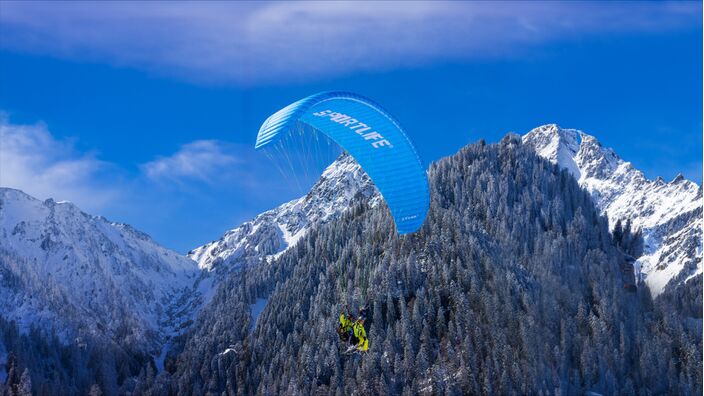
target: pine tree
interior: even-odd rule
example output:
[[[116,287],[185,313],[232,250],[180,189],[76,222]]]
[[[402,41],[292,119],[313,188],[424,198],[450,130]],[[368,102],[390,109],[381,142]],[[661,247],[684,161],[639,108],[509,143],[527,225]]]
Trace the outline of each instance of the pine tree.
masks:
[[[32,383],[30,374],[28,368],[25,368],[21,377],[19,384],[17,388],[17,396],[32,396]]]

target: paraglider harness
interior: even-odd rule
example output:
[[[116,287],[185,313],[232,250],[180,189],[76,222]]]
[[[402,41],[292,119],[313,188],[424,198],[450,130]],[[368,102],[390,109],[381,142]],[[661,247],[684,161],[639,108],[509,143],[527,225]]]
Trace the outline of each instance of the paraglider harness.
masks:
[[[369,343],[364,325],[367,317],[367,306],[361,309],[357,320],[353,321],[353,317],[349,312],[349,308],[346,315],[343,311],[340,315],[339,324],[337,332],[340,337],[340,340],[350,345],[347,352],[353,352],[357,351],[362,352],[367,352]]]

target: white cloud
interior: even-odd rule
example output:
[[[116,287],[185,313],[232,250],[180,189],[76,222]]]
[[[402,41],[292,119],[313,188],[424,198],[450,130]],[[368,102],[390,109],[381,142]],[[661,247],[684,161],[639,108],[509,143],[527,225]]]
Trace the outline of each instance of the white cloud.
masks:
[[[139,171],[131,171],[132,164],[101,161],[94,153],[81,152],[71,139],[58,138],[43,124],[20,124],[11,122],[0,110],[0,186],[18,189],[40,199],[69,200],[87,213],[103,215],[114,221],[126,222],[154,235],[156,239],[184,252],[209,239],[219,236],[222,230],[280,203],[282,199],[295,198],[299,193],[277,175],[272,176],[272,168],[267,157],[254,151],[252,145],[240,145],[210,140],[199,140],[183,145],[172,155],[155,159],[139,166]]]
[[[102,173],[114,170],[110,165],[97,159],[93,155],[77,153],[70,141],[55,139],[43,124],[25,125],[11,124],[5,116],[0,116],[0,186],[19,189],[33,196],[43,199],[49,198],[72,201],[85,210],[93,211],[102,209],[117,197],[117,190],[101,180]],[[111,182],[119,179],[114,174]]]
[[[187,182],[198,181],[213,184],[222,179],[226,178],[237,165],[242,165],[243,161],[228,153],[224,148],[232,145],[212,140],[199,140],[184,145],[175,153],[171,156],[158,158],[141,166],[142,170],[147,177],[155,181],[178,182]]]
[[[0,113],[0,187],[16,188],[40,199],[70,200],[87,212],[103,214],[113,212],[116,207],[121,208],[147,196],[154,198],[173,189],[199,194],[208,191],[229,192],[247,190],[251,195],[266,194],[281,190],[280,182],[266,177],[270,169],[268,159],[248,145],[241,145],[213,140],[198,140],[183,145],[173,154],[156,158],[139,166],[140,174],[130,174],[125,166],[100,160],[94,153],[85,153],[76,149],[71,139],[61,139],[54,137],[43,123],[23,125],[10,122],[6,116]],[[140,191],[139,196],[135,196],[134,191]]]
[[[65,2],[43,3],[6,3],[0,16],[4,39],[0,45],[15,50],[50,54],[67,58],[103,61],[204,81],[250,84],[299,79],[313,79],[359,71],[415,66],[437,61],[469,60],[483,57],[514,56],[542,43],[577,39],[591,35],[627,32],[670,30],[701,25],[701,4],[697,2],[672,3],[642,2],[497,2],[345,2],[203,3],[120,2],[106,3]]]

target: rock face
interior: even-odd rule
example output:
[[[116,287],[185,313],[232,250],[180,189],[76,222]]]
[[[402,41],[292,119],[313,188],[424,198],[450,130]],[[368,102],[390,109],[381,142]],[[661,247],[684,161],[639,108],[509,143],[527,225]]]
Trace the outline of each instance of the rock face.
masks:
[[[344,153],[324,171],[319,180],[306,195],[263,213],[224,234],[222,238],[192,250],[188,256],[197,262],[202,270],[226,273],[248,263],[255,264],[265,258],[277,256],[293,246],[313,225],[326,222],[338,217],[348,209],[353,199],[361,197],[374,205],[379,202],[380,195],[368,176],[350,155]]]
[[[539,155],[568,170],[591,195],[602,213],[607,214],[612,228],[619,219],[624,223],[630,219],[634,228],[642,230],[644,241],[644,254],[636,262],[636,269],[640,268],[643,276],[653,295],[657,295],[702,273],[702,187],[680,175],[669,183],[660,178],[653,180],[647,179],[643,173],[619,157],[612,149],[603,147],[596,138],[575,129],[563,129],[551,123],[534,129],[523,137],[523,142],[533,147]]]
[[[18,190],[0,187],[0,303],[4,319],[17,321],[23,328],[33,325],[54,330],[66,340],[82,336],[105,337],[149,353],[157,351],[164,338],[182,322],[177,306],[194,296],[195,291],[191,288],[199,270],[195,262],[173,251],[161,247],[147,235],[125,224],[113,223],[102,217],[87,215],[70,202],[40,201]]]

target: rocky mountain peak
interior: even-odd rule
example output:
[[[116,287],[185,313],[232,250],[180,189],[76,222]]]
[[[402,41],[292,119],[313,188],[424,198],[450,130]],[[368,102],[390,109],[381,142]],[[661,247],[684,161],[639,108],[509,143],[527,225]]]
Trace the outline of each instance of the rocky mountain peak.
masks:
[[[351,155],[344,153],[324,170],[320,178],[306,195],[263,213],[224,234],[220,239],[197,248],[189,252],[189,257],[198,262],[199,267],[208,271],[229,272],[248,262],[257,262],[265,258],[278,256],[296,243],[313,225],[329,221],[336,218],[350,208],[353,199],[366,199],[372,206],[378,202],[380,195],[369,177]]]
[[[639,259],[645,281],[656,296],[671,284],[678,284],[702,273],[701,252],[690,247],[702,244],[701,221],[700,186],[679,174],[671,183],[665,183],[661,176],[654,180],[647,179],[643,173],[621,158],[610,148],[604,147],[595,137],[574,129],[563,129],[553,123],[533,129],[523,137],[523,143],[532,146],[537,154],[566,169],[577,179],[581,186],[590,192],[596,204],[604,214],[608,215],[612,228],[618,220],[626,221],[630,219],[634,227],[643,231],[646,253]]]
[[[523,137],[524,144],[528,144],[534,147],[537,153],[541,156],[555,163],[560,163],[577,179],[581,178],[580,170],[575,161],[575,157],[580,147],[581,132],[573,129],[563,129],[555,124],[548,124],[535,128]]]
[[[64,336],[71,337],[81,334],[111,338],[134,337],[133,345],[146,351],[155,351],[177,319],[169,314],[171,303],[188,293],[198,272],[196,264],[187,258],[156,244],[149,236],[123,224],[109,222],[105,218],[86,214],[73,204],[49,199],[41,201],[15,189],[0,188],[0,273],[9,274],[19,280],[13,288],[0,288],[0,306],[8,308],[4,312],[5,318],[17,320],[23,326],[35,325],[58,328]],[[128,322],[131,334],[121,333]]]

